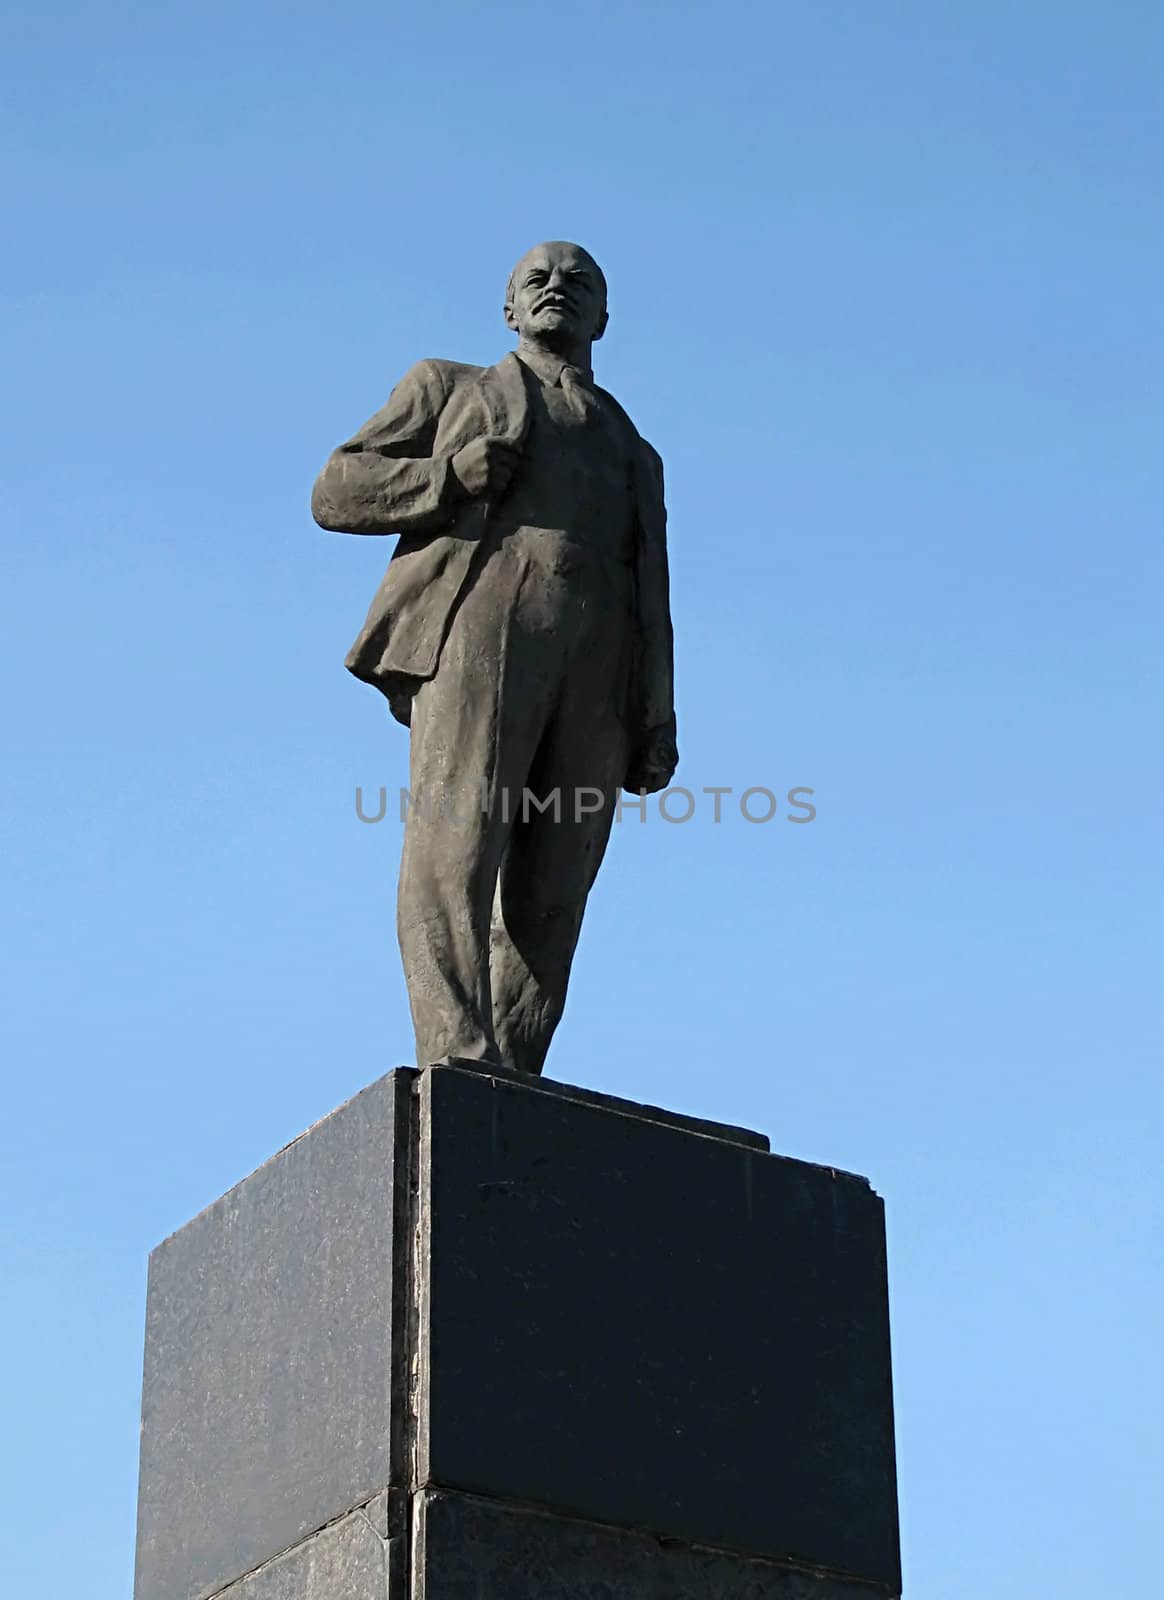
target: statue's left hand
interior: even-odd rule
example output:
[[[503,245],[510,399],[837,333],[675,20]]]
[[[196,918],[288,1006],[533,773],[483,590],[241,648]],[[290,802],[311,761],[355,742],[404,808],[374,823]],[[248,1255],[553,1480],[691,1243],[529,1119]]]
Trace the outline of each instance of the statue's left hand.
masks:
[[[678,752],[673,730],[669,725],[651,730],[644,736],[630,764],[623,786],[629,793],[654,793],[663,789],[669,784],[678,764]]]

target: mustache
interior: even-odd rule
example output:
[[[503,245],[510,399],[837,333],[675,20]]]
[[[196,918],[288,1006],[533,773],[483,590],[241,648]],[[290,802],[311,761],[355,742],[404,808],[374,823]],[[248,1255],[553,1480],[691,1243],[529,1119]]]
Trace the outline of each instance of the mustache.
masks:
[[[577,306],[571,297],[560,292],[556,291],[539,297],[532,307],[535,314],[539,313],[544,309],[550,308],[566,310],[576,314]]]

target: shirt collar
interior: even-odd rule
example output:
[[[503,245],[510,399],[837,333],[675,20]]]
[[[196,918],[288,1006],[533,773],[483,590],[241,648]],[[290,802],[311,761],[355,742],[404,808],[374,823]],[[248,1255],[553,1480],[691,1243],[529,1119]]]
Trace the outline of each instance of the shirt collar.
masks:
[[[548,386],[560,386],[562,371],[572,364],[549,352],[545,352],[533,347],[519,345],[516,351],[518,358]],[[594,382],[592,369],[579,367],[572,368],[590,383]]]

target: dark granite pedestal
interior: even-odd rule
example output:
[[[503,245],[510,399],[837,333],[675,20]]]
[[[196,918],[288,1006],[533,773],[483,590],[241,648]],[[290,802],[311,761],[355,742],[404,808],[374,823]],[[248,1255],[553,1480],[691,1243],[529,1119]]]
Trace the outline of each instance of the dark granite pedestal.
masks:
[[[900,1594],[883,1207],[863,1178],[771,1155],[764,1137],[549,1082],[459,1068],[391,1072],[309,1131],[153,1252],[148,1297],[136,1600],[643,1600],[842,1600]]]

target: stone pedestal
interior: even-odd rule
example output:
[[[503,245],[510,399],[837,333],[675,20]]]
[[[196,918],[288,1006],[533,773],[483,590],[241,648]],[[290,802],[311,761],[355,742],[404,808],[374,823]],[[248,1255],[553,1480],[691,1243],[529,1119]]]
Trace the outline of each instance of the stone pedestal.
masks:
[[[456,1067],[390,1073],[309,1131],[153,1252],[148,1296],[136,1600],[625,1600],[843,1600],[900,1593],[883,1208],[863,1178],[771,1155],[764,1137],[549,1082]]]

